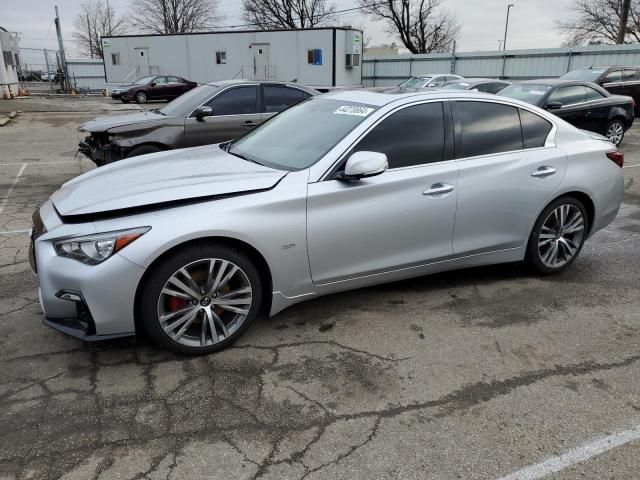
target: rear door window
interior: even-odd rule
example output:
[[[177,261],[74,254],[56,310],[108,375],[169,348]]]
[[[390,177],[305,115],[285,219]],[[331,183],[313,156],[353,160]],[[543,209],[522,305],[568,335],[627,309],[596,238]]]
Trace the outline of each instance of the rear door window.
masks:
[[[620,82],[622,79],[622,70],[613,70],[604,78],[603,83],[611,83]]]
[[[537,148],[544,147],[547,138],[552,128],[552,124],[545,119],[525,109],[520,109],[520,117],[522,125],[522,129],[524,138],[524,148]]]
[[[623,70],[622,81],[625,82],[633,81],[637,80],[637,70],[633,69],[625,69]]]
[[[517,107],[495,103],[485,102],[457,101],[455,105],[455,116],[461,127],[462,149],[455,148],[458,158],[463,158],[519,150],[523,149],[523,137]]]
[[[296,88],[286,87],[287,86],[268,85],[264,86],[265,106],[266,113],[279,112],[287,108],[304,100],[310,96],[308,93]]]
[[[586,87],[586,97],[587,101],[599,100],[605,97],[604,96],[604,95],[598,91],[590,87]]]
[[[397,168],[438,162],[444,160],[444,149],[445,135],[443,105],[440,101],[410,106],[392,114],[371,130],[358,144],[353,151],[372,151],[386,154],[390,168]]]
[[[217,116],[230,115],[253,114],[257,113],[257,86],[241,86],[232,88],[221,93],[208,102],[207,106],[213,107],[213,115]]]
[[[560,87],[553,92],[548,99],[548,103],[559,102],[564,106],[568,106],[580,103],[586,101],[586,86],[576,85],[574,86]]]

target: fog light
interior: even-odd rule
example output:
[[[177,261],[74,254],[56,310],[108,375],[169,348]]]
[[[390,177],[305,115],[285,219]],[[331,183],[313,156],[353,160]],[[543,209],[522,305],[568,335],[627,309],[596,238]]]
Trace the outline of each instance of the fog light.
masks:
[[[56,296],[57,297],[64,300],[80,303],[83,301],[82,296],[78,293],[64,290],[57,293]]]

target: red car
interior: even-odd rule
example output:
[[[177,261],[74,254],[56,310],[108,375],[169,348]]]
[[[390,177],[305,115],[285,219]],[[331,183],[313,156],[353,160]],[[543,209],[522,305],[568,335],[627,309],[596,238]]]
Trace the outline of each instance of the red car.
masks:
[[[171,100],[175,98],[197,86],[197,83],[185,79],[181,77],[170,75],[159,75],[145,77],[138,80],[132,84],[120,86],[113,89],[111,95],[112,99],[119,99],[124,103],[128,103],[132,101],[142,104],[150,100]]]

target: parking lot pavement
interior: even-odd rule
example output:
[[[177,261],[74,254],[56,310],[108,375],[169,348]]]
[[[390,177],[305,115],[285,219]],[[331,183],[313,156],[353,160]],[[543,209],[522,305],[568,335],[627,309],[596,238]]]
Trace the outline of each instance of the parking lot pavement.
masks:
[[[74,157],[77,140],[75,126],[95,113],[25,113],[0,132],[0,379],[0,478],[130,479],[235,478],[312,479],[512,479],[529,471],[529,478],[637,478],[640,459],[640,271],[640,125],[626,136],[626,199],[616,221],[589,240],[575,265],[559,276],[539,278],[514,265],[465,270],[326,297],[290,308],[269,321],[257,321],[234,348],[203,358],[180,357],[161,351],[142,338],[134,347],[126,340],[87,345],[42,326],[35,279],[28,268],[26,232],[33,209],[65,180],[91,168],[90,162]]]

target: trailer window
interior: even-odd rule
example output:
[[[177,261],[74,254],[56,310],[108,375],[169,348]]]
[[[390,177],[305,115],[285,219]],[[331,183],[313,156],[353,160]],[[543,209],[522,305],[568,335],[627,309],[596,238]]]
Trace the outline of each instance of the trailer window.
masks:
[[[111,54],[112,60],[112,65],[119,65],[120,63],[120,57],[119,53],[113,53]]]
[[[322,65],[322,50],[320,49],[311,49],[307,51],[307,62],[308,64],[317,65]]]
[[[226,51],[216,51],[216,64],[226,64]]]

